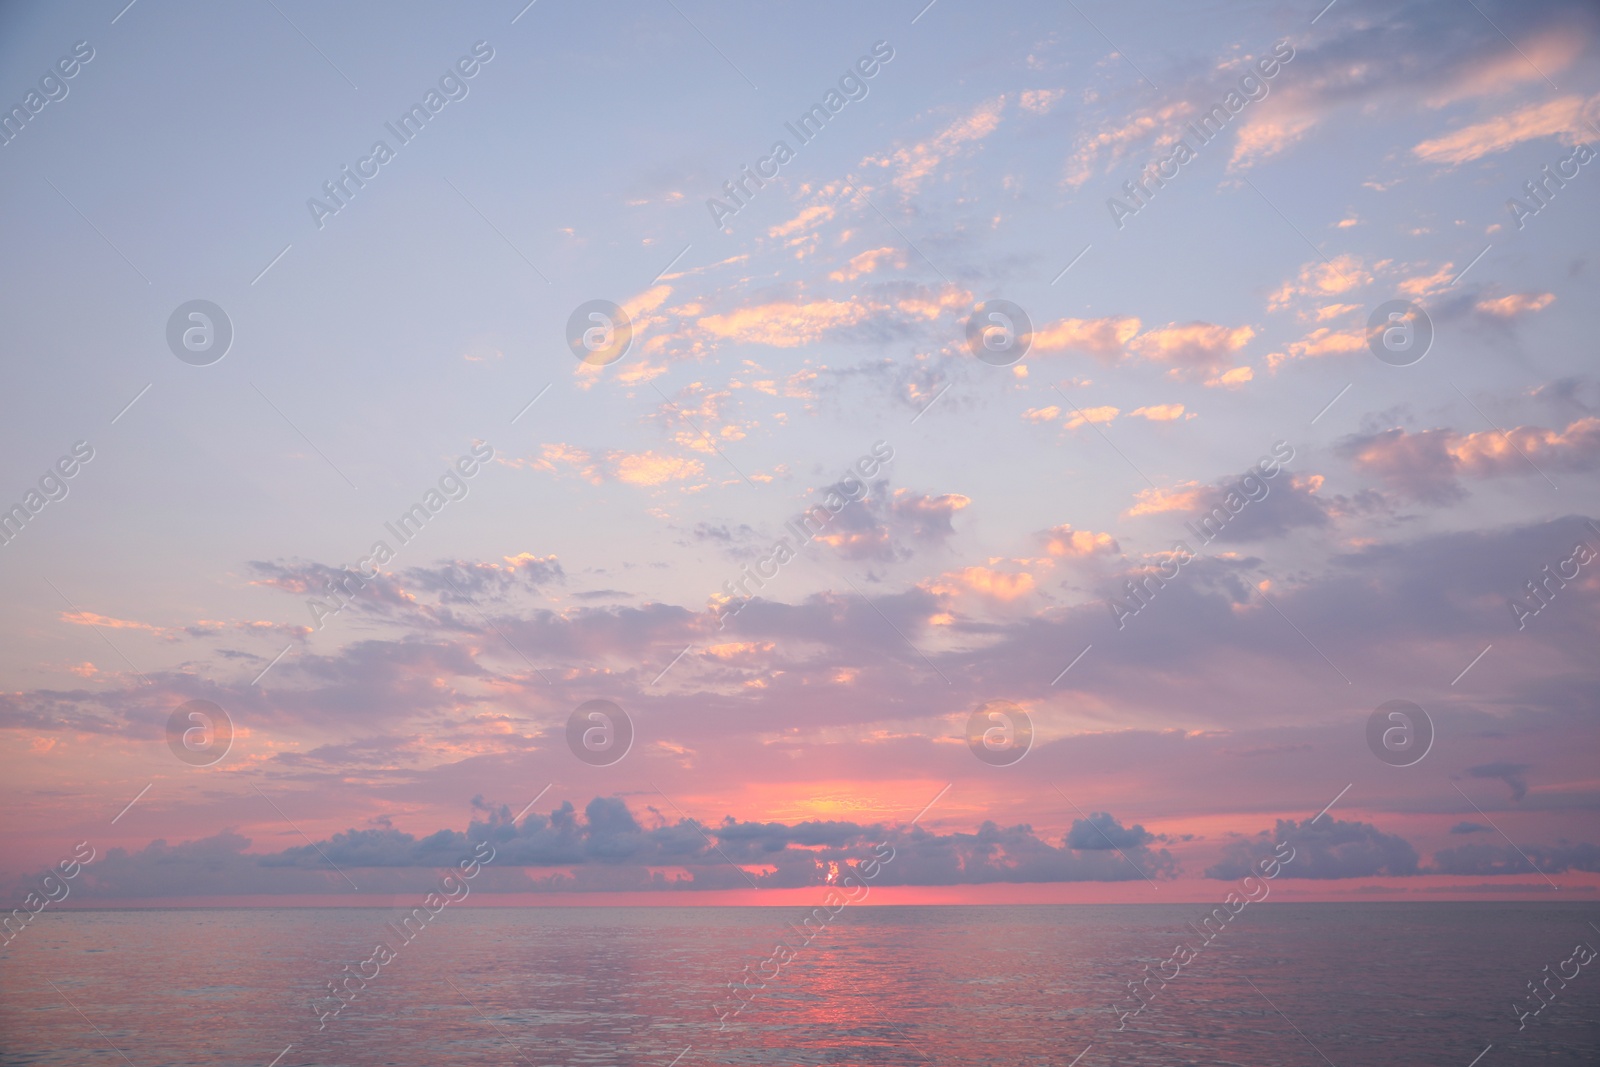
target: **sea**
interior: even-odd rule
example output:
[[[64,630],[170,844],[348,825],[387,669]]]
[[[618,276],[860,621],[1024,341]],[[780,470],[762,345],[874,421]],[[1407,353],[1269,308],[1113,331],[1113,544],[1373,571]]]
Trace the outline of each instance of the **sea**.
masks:
[[[1578,946],[1600,947],[1600,908],[1588,903],[1254,904],[1207,944],[1195,930],[1205,905],[1045,906],[849,906],[806,929],[802,907],[451,908],[407,942],[393,933],[399,911],[377,908],[44,911],[0,952],[0,1064],[125,1067],[496,1064],[668,1067],[726,1065],[1283,1065],[1488,1067],[1600,1063],[1600,961],[1583,962]],[[328,999],[328,984],[351,974],[343,999]],[[1171,963],[1180,944],[1194,950],[1185,963]]]

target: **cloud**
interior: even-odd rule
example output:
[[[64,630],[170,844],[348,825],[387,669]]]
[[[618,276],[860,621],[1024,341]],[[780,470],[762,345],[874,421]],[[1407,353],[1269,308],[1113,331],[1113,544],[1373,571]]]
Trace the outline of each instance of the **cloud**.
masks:
[[[873,273],[883,262],[893,260],[904,266],[904,252],[891,246],[880,248],[864,251],[852,257],[845,267],[828,275],[833,281],[849,281],[866,274]]]
[[[928,590],[940,595],[968,592],[1000,602],[1010,602],[1026,596],[1035,588],[1035,579],[1031,573],[1002,571],[986,566],[972,566],[947,573],[922,583]]]
[[[442,603],[464,603],[484,597],[500,599],[513,592],[533,592],[543,586],[564,581],[566,576],[555,555],[541,557],[523,553],[512,557],[504,557],[501,563],[457,560],[439,563],[432,567],[413,567],[400,573],[407,587],[439,595]]]
[[[1336,257],[1330,261],[1313,261],[1302,265],[1296,277],[1284,283],[1268,297],[1268,310],[1280,310],[1302,301],[1319,302],[1370,284],[1374,278],[1358,257],[1348,253]],[[1352,308],[1356,305],[1339,305],[1343,308]]]
[[[1529,293],[1509,294],[1496,299],[1485,298],[1478,301],[1473,307],[1478,311],[1498,318],[1507,319],[1530,313],[1541,311],[1555,301],[1555,295],[1550,293],[1537,294]]]
[[[827,494],[836,494],[849,502],[831,518],[816,540],[831,547],[845,559],[874,559],[885,561],[909,559],[914,553],[914,545],[924,546],[940,543],[954,534],[953,516],[970,505],[970,498],[960,494],[924,494],[903,488],[890,491],[888,480],[880,479],[867,485],[863,494],[861,485],[832,484],[823,491]]]
[[[419,837],[379,820],[379,826],[336,833],[324,840],[265,853],[248,852],[251,840],[231,830],[175,845],[159,839],[138,850],[115,848],[86,865],[73,889],[83,897],[100,901],[182,897],[339,893],[347,891],[346,876],[365,893],[423,892],[437,879],[437,871],[473,854],[475,843],[487,841],[495,852],[471,887],[478,892],[728,889],[738,887],[788,888],[825,885],[838,865],[860,862],[880,841],[892,844],[895,859],[883,865],[876,884],[939,885],[1034,882],[1121,881],[1174,874],[1176,867],[1169,854],[1148,848],[1155,838],[1140,826],[1124,827],[1107,812],[1076,821],[1059,846],[1050,844],[1025,825],[1002,827],[986,821],[974,832],[933,833],[924,829],[835,821],[701,823],[689,818],[668,819],[651,807],[645,820],[616,797],[594,797],[580,813],[569,800],[547,812],[515,820],[509,807],[487,804],[475,797],[476,814],[464,832],[446,828]]]
[[[929,140],[898,149],[886,157],[866,157],[861,165],[890,168],[895,172],[891,182],[903,196],[910,197],[917,193],[923,181],[946,161],[970,149],[994,132],[999,127],[1005,100],[1003,95],[978,106],[966,115],[952,123]]]
[[[1198,321],[1184,324],[1172,324],[1145,332],[1134,339],[1130,347],[1146,359],[1168,365],[1171,377],[1199,380],[1226,370],[1235,361],[1234,357],[1256,334],[1251,326],[1227,327]]]
[[[539,460],[507,460],[509,466],[523,466],[552,473],[560,473],[561,468],[566,468],[592,484],[601,485],[608,479],[639,486],[652,487],[675,481],[686,481],[704,474],[704,464],[697,459],[660,453],[648,449],[635,453],[618,450],[609,450],[598,456],[588,450],[564,444],[547,444],[542,447]]]
[[[1054,527],[1040,535],[1048,554],[1054,557],[1071,558],[1087,558],[1092,556],[1119,554],[1121,550],[1115,538],[1107,532],[1095,533],[1085,530],[1074,530],[1070,524]]]
[[[1253,379],[1254,375],[1253,369],[1248,366],[1239,366],[1210,379],[1205,380],[1204,386],[1215,388],[1238,388]]]
[[[1460,835],[1487,832],[1491,831],[1492,827],[1482,824],[1468,821],[1464,821],[1451,826],[1449,833],[1453,835]]]
[[[1482,0],[1480,18],[1462,21],[1450,9],[1413,0],[1376,9],[1366,18],[1335,27],[1313,45],[1297,45],[1297,54],[1280,77],[1272,96],[1256,105],[1239,131],[1232,167],[1239,168],[1282,151],[1337,114],[1347,114],[1367,123],[1373,115],[1413,116],[1466,100],[1490,101],[1544,81],[1592,48],[1597,24],[1591,6],[1548,0]],[[1465,154],[1540,124],[1537,119],[1508,117],[1479,124],[1474,134],[1462,131],[1418,145],[1417,156]],[[1514,45],[1495,27],[1516,24]]]
[[[1185,410],[1184,404],[1163,404],[1139,407],[1128,414],[1132,417],[1141,417],[1151,421],[1171,421],[1183,418]]]
[[[1461,477],[1481,478],[1519,473],[1537,477],[1536,469],[1588,469],[1600,455],[1600,418],[1584,417],[1559,430],[1523,425],[1506,431],[1488,430],[1463,434],[1443,427],[1413,433],[1401,428],[1348,437],[1337,446],[1340,454],[1351,460],[1357,470],[1375,476],[1388,487],[1424,503],[1449,503],[1464,496]]]
[[[1584,138],[1580,136],[1586,107],[1592,103],[1579,96],[1567,95],[1544,103],[1531,105],[1484,122],[1472,125],[1444,136],[1419,143],[1411,151],[1423,161],[1447,165],[1457,165],[1475,160],[1492,153],[1502,152],[1522,142],[1554,136],[1563,144],[1574,145]]]
[[[1095,319],[1063,319],[1034,330],[1030,352],[1048,353],[1066,351],[1078,351],[1095,357],[1105,362],[1114,362],[1125,354],[1127,344],[1140,330],[1140,320],[1134,317],[1114,316]]]
[[[1537,873],[1556,874],[1570,870],[1600,872],[1600,845],[1589,843],[1570,844],[1562,843],[1554,846],[1534,844],[1520,848],[1512,845],[1474,844],[1439,850],[1434,855],[1430,873],[1487,876],[1512,875]]]
[[[1113,406],[1098,406],[1085,409],[1078,409],[1067,420],[1066,425],[1068,429],[1076,429],[1087,424],[1107,424],[1113,421],[1119,413],[1119,409]]]
[[[779,347],[796,347],[815,343],[827,333],[862,322],[873,311],[866,303],[853,300],[824,300],[805,303],[778,302],[742,308],[725,314],[707,316],[698,320],[698,325],[720,339]]]
[[[1042,115],[1048,113],[1052,108],[1065,94],[1064,88],[1054,90],[1026,90],[1021,93],[1019,101],[1022,108],[1030,113]]]
[[[1284,864],[1281,876],[1300,879],[1336,879],[1385,875],[1412,875],[1418,873],[1419,859],[1415,848],[1401,837],[1381,832],[1371,824],[1355,821],[1342,821],[1325,815],[1313,821],[1278,820],[1274,831],[1228,845],[1222,860],[1204,871],[1207,878],[1230,880],[1250,875],[1259,861],[1273,855],[1274,842],[1288,841],[1295,850],[1293,860]]]
[[[1471,778],[1502,780],[1510,788],[1511,794],[1510,798],[1513,802],[1520,801],[1526,796],[1528,789],[1526,773],[1530,765],[1501,761],[1469,767],[1464,772]]]
[[[1128,849],[1141,847],[1156,839],[1139,824],[1125,828],[1107,812],[1090,813],[1087,819],[1074,820],[1071,828],[1065,839],[1067,847],[1078,850]]]

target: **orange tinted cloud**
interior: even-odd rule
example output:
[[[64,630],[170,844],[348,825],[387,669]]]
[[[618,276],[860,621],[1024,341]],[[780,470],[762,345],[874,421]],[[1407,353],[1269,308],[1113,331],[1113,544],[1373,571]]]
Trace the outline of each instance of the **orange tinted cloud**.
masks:
[[[601,485],[607,476],[632,485],[653,486],[694,477],[704,472],[703,464],[692,458],[664,455],[648,450],[634,454],[618,450],[609,451],[599,458],[587,450],[563,444],[548,444],[543,446],[539,460],[509,461],[508,465],[559,473],[561,468],[569,469],[592,484]]]
[[[1600,419],[1592,416],[1574,421],[1563,430],[1528,426],[1463,434],[1450,429],[1431,429],[1413,433],[1399,428],[1361,438],[1345,448],[1357,470],[1375,475],[1394,488],[1421,500],[1448,501],[1463,495],[1456,478],[1464,475],[1478,477],[1551,470],[1587,468],[1600,458]]]
[[[1045,532],[1043,536],[1046,550],[1051,556],[1070,558],[1084,558],[1100,554],[1114,554],[1120,552],[1118,542],[1108,533],[1095,533],[1085,530],[1074,530],[1069,524],[1055,527]]]
[[[1183,417],[1186,407],[1182,404],[1165,404],[1140,407],[1130,412],[1130,417],[1141,417],[1151,421],[1173,421]]]
[[[745,343],[767,344],[776,347],[794,347],[814,343],[830,330],[858,324],[872,312],[866,304],[853,300],[842,301],[824,300],[807,303],[776,302],[738,309],[727,314],[708,316],[698,320],[698,325],[719,338]]]
[[[613,475],[620,481],[633,485],[652,486],[671,481],[680,481],[699,475],[705,468],[697,459],[664,455],[647,450],[637,454],[609,453],[607,458],[611,465]]]
[[[883,261],[899,255],[898,250],[892,247],[883,247],[862,252],[851,258],[845,267],[830,274],[831,279],[837,281],[849,281],[866,274],[874,272]]]
[[[1037,114],[1046,114],[1065,94],[1065,90],[1027,90],[1022,92],[1020,96],[1020,104],[1024,110]]]
[[[1360,352],[1367,349],[1367,335],[1364,328],[1337,331],[1326,327],[1319,327],[1301,341],[1289,343],[1286,353],[1271,353],[1268,357],[1269,364],[1275,367],[1287,358],[1300,359],[1332,355],[1342,355]]]
[[[1268,310],[1280,310],[1298,298],[1305,297],[1318,298],[1336,295],[1369,284],[1373,279],[1358,257],[1346,253],[1328,262],[1314,262],[1303,265],[1296,278],[1285,283],[1268,298]]]
[[[1127,344],[1138,332],[1141,324],[1137,317],[1106,317],[1097,319],[1063,319],[1035,331],[1032,336],[1031,351],[1046,352],[1078,350],[1108,361],[1123,356]]]
[[[887,157],[867,158],[862,164],[894,168],[897,172],[892,180],[895,187],[904,196],[915,195],[922,182],[937,169],[940,164],[974,142],[981,141],[998,128],[1004,104],[1004,95],[976,108],[966,116],[954,122],[928,141],[902,148]]]
[[[1568,95],[1540,104],[1532,105],[1482,123],[1472,125],[1445,136],[1420,143],[1413,148],[1413,153],[1425,161],[1446,165],[1457,165],[1505,150],[1524,141],[1556,136],[1563,144],[1577,144],[1586,102],[1582,96]]]
[[[1172,324],[1142,333],[1132,343],[1131,348],[1150,361],[1170,364],[1169,374],[1175,377],[1201,377],[1221,371],[1234,361],[1234,355],[1256,335],[1251,326],[1227,327],[1198,321],[1184,324]]]
[[[1253,369],[1248,366],[1239,366],[1227,371],[1220,375],[1206,380],[1203,384],[1208,387],[1237,388],[1253,379]]]
[[[126,629],[143,631],[160,636],[166,636],[169,631],[165,628],[141,622],[120,619],[82,610],[61,613],[61,619],[72,624],[111,629]]]
[[[1512,294],[1496,299],[1484,299],[1476,303],[1475,308],[1481,312],[1503,318],[1510,318],[1522,314],[1540,311],[1555,301],[1555,295],[1550,293],[1538,294]]]
[[[1189,481],[1167,489],[1153,488],[1138,491],[1135,505],[1124,513],[1130,517],[1176,511],[1196,511],[1204,487],[1197,482]]]
[[[1004,602],[1010,602],[1028,594],[1035,587],[1035,580],[1029,572],[1003,572],[984,566],[972,566],[959,571],[947,572],[927,585],[934,593],[969,592]]]
[[[1086,424],[1110,423],[1119,413],[1119,409],[1113,406],[1100,406],[1091,408],[1079,409],[1068,419],[1066,424],[1069,429],[1075,429]]]

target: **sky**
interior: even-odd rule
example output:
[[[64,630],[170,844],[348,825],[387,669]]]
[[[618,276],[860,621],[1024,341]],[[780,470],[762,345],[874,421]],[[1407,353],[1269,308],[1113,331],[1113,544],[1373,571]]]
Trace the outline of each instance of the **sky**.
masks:
[[[552,0],[328,10],[297,0],[228,5],[116,1],[0,9],[0,310],[7,324],[0,421],[0,739],[0,884],[18,901],[87,842],[68,905],[367,903],[416,893],[484,840],[496,848],[478,903],[770,903],[806,898],[888,842],[873,898],[887,903],[1214,900],[1285,840],[1296,850],[1274,890],[1299,900],[1590,899],[1600,887],[1599,748],[1600,392],[1594,364],[1600,13],[1582,3],[965,4],[579,5]]]

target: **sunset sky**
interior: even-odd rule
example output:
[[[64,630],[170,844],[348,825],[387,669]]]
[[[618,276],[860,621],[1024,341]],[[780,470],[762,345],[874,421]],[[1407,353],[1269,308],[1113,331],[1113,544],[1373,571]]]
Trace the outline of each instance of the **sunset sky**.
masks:
[[[297,0],[239,5],[119,1],[0,11],[0,107],[24,109],[0,146],[5,371],[0,394],[0,509],[24,508],[0,545],[1,886],[17,901],[82,840],[96,849],[70,904],[365,903],[415,891],[487,836],[500,850],[474,899],[507,903],[764,903],[804,899],[879,841],[897,848],[873,889],[875,902],[1210,900],[1286,836],[1299,851],[1272,891],[1293,899],[1591,899],[1600,887],[1600,475],[1596,222],[1600,219],[1600,13],[1583,2],[1111,4],[663,4],[470,3],[370,18]],[[633,724],[627,756],[591,767],[568,748],[568,716],[588,700],[613,701]],[[1392,699],[1424,708],[1435,737],[1421,761],[1394,767],[1368,746],[1369,718]],[[214,701],[233,722],[231,749],[203,767],[175,756],[168,719],[189,700]],[[1034,741],[1023,759],[994,766],[968,747],[968,720],[996,700],[1027,713]],[[233,337],[221,360],[193,366],[168,346],[169,318],[194,299],[223,309]],[[1033,334],[1020,360],[979,359],[967,339],[975,307],[1000,299],[1024,309]],[[633,340],[616,362],[574,358],[568,319],[597,299],[625,309]],[[1433,336],[1422,360],[1378,359],[1368,317],[1389,300],[1421,307]],[[746,578],[804,511],[838,512],[760,587]],[[325,587],[364,564],[382,567],[343,607]],[[421,502],[428,522],[402,541],[390,527]],[[1231,517],[1208,543],[1195,529],[1218,506]],[[393,132],[415,103],[429,116],[420,133]],[[1126,584],[1156,574],[1140,611]]]

